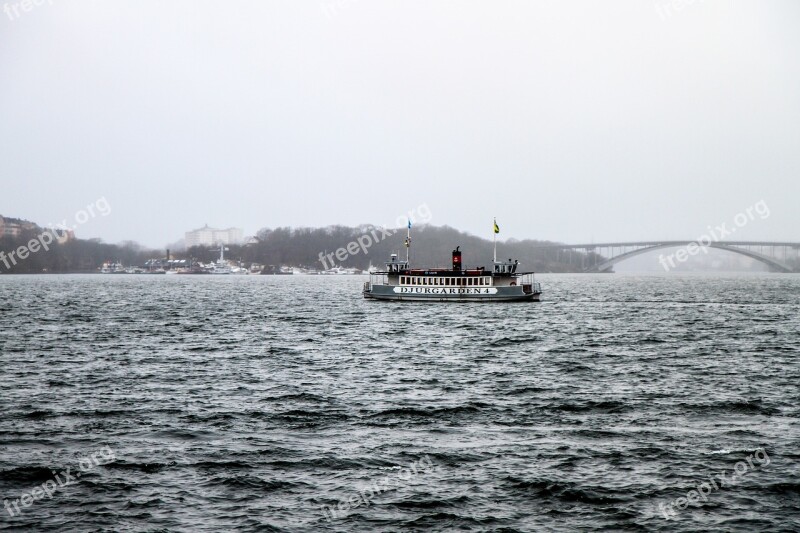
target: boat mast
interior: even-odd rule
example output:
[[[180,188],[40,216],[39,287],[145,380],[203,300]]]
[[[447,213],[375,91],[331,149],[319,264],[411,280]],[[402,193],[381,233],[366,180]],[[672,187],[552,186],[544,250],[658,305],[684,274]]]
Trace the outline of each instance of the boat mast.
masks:
[[[405,243],[407,250],[407,255],[406,259],[407,269],[409,264],[410,246],[411,242],[410,235],[411,223],[410,219],[408,219],[407,230],[407,237]]]
[[[497,262],[496,255],[496,236],[499,231],[499,229],[496,222],[496,218],[494,218],[493,233],[493,243],[494,249],[493,262],[495,263]]]

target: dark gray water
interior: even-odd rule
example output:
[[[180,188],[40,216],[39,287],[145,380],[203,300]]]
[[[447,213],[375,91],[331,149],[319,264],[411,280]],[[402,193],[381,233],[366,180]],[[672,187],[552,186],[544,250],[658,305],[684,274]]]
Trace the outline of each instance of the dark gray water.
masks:
[[[363,301],[360,277],[52,276],[0,276],[0,400],[0,497],[4,498],[2,530],[244,531],[800,531],[800,276],[703,276],[543,275],[546,301],[539,304],[404,304]],[[684,509],[669,504],[704,483],[702,497]]]

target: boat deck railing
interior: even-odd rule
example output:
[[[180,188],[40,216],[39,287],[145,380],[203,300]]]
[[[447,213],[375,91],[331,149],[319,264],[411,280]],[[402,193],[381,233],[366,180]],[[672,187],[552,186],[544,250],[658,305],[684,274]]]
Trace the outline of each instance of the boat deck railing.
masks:
[[[520,280],[523,290],[527,294],[536,293],[540,293],[542,292],[540,283],[535,281],[534,274],[532,273],[527,273],[522,275]]]
[[[388,273],[384,272],[374,272],[370,274],[370,280],[367,282],[365,282],[365,288],[371,289],[372,285],[388,285]]]

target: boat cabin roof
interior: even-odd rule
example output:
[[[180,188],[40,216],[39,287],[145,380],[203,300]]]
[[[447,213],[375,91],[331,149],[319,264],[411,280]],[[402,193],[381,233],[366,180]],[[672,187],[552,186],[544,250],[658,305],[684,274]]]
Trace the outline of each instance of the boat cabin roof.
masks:
[[[503,277],[520,276],[526,274],[532,274],[535,272],[492,272],[487,270],[483,267],[456,271],[448,269],[410,269],[389,270],[381,273],[416,276],[443,277],[475,277],[482,276]]]
[[[385,263],[386,269],[383,273],[402,275],[445,277],[484,276],[489,275],[495,277],[512,277],[520,276],[524,274],[533,274],[533,272],[516,272],[520,261],[509,259],[506,261],[495,261],[493,264],[493,270],[487,271],[485,267],[477,267],[470,269],[451,269],[443,268],[421,269],[411,268],[408,261],[399,259],[396,253],[390,255],[390,260]]]

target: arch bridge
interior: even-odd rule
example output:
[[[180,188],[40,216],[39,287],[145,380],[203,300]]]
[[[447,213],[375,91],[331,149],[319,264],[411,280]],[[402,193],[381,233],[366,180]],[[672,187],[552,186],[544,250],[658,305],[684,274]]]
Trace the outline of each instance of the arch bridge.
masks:
[[[563,245],[537,245],[533,249],[543,251],[552,259],[574,265],[578,269],[585,272],[610,272],[615,264],[638,255],[668,248],[681,248],[674,253],[660,256],[659,261],[666,270],[670,270],[690,257],[704,253],[703,246],[738,254],[754,259],[770,267],[771,270],[779,272],[799,272],[792,265],[800,265],[800,242],[732,241],[717,241],[700,245],[697,240],[656,241],[622,242]]]

